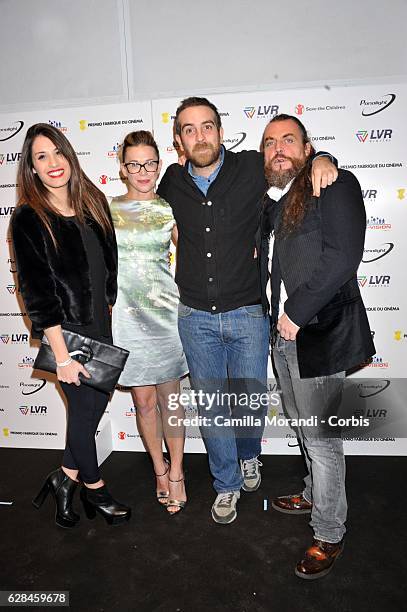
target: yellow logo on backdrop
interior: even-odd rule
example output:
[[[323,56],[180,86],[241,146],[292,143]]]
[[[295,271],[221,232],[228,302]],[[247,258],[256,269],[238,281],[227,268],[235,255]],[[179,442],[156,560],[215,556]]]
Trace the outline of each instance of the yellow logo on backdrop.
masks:
[[[164,113],[161,113],[162,118],[162,122],[165,123],[169,123],[170,119],[170,113],[166,112],[162,112]]]
[[[401,200],[405,198],[405,190],[406,192],[405,188],[401,188],[403,189],[398,189],[397,192],[398,192],[398,196],[396,197]]]
[[[394,340],[399,341],[402,339],[402,331],[400,330],[396,330],[394,333]]]
[[[4,437],[8,437],[10,432],[9,433],[9,428],[3,428],[3,433]]]
[[[83,131],[87,129],[87,120],[79,120],[79,122],[80,130]]]

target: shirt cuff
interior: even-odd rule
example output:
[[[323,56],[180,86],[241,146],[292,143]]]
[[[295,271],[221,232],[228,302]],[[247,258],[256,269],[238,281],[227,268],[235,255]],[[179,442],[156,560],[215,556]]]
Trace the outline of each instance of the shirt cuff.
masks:
[[[315,153],[315,154],[312,160],[312,164],[318,157],[325,157],[323,156],[329,157],[332,163],[335,164],[335,158],[329,153],[325,152],[321,152],[319,153]]]

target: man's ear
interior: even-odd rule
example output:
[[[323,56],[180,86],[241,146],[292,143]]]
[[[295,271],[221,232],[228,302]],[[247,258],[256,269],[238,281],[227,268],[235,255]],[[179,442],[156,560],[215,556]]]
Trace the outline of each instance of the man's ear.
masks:
[[[311,143],[307,142],[309,143],[306,143],[304,148],[306,156],[307,157],[309,157],[311,150]]]
[[[220,138],[220,142],[223,143],[224,132],[223,127],[220,127],[219,132]]]
[[[181,138],[179,134],[175,134],[175,139],[177,143],[181,150],[182,149],[183,149]]]

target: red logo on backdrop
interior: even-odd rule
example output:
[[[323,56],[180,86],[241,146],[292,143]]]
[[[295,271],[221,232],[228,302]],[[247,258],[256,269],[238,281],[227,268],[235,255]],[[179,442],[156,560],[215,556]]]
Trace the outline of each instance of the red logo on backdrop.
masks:
[[[99,182],[103,185],[107,184],[108,178],[108,176],[106,175],[101,175],[99,178]]]
[[[126,433],[121,431],[122,432],[118,432],[118,437],[120,440],[124,440],[126,437]]]
[[[305,106],[301,104],[297,104],[295,108],[295,113],[298,115],[302,115],[304,111]]]

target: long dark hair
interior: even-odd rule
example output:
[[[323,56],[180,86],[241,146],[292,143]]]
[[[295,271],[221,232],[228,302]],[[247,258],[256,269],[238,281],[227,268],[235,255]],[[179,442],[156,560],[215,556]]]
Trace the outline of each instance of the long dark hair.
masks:
[[[60,130],[51,125],[43,123],[33,124],[28,130],[23,145],[19,166],[17,179],[18,187],[18,201],[17,206],[27,204],[34,209],[48,230],[55,245],[56,239],[52,230],[48,213],[61,214],[50,204],[50,194],[36,173],[33,172],[32,146],[36,136],[43,136],[48,138],[69,163],[71,171],[71,175],[68,185],[68,195],[70,204],[79,222],[84,223],[86,217],[94,220],[106,234],[113,231],[112,224],[110,219],[106,197],[90,180],[80,167],[78,159],[72,145]]]
[[[313,191],[311,179],[311,170],[313,157],[315,152],[305,127],[297,117],[286,114],[278,114],[268,123],[271,124],[277,122],[290,120],[295,122],[301,132],[303,145],[310,144],[310,154],[295,178],[285,201],[282,223],[280,231],[284,234],[291,233],[302,221],[310,201]]]

